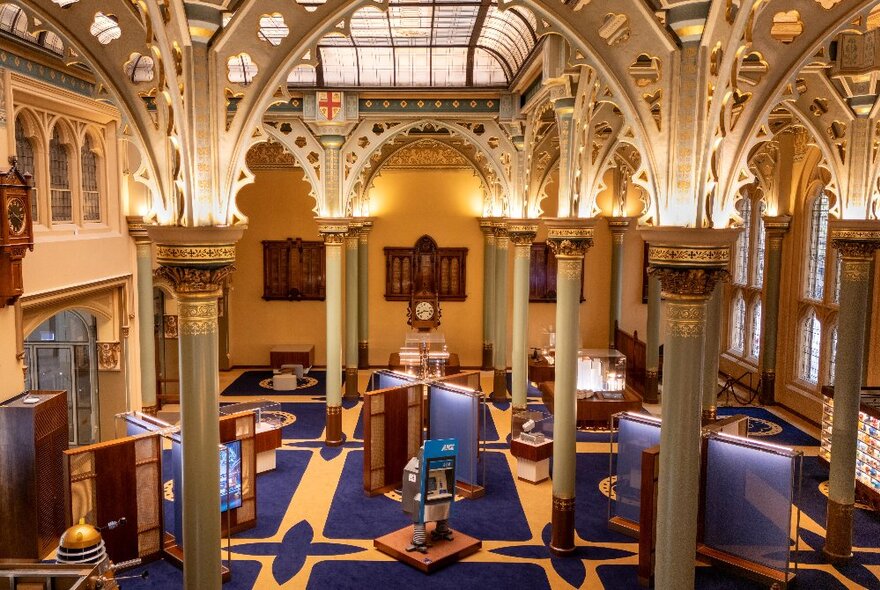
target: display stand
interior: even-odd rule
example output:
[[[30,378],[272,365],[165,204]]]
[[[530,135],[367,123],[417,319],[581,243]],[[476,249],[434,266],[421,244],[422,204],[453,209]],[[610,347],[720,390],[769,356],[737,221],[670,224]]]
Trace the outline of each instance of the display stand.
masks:
[[[374,540],[374,547],[380,551],[425,573],[431,573],[479,551],[482,545],[481,541],[457,531],[451,541],[446,541],[428,547],[427,553],[413,552],[407,552],[401,548],[406,547],[412,539],[412,526],[408,526],[378,538]],[[430,535],[436,524],[430,523],[427,527],[427,534]]]
[[[510,447],[511,455],[517,458],[517,478],[532,483],[538,483],[549,478],[550,459],[552,455],[553,439],[553,421],[551,416],[543,412],[527,410],[515,413],[512,418],[512,427]]]
[[[459,443],[459,452],[456,472],[457,482],[457,492],[466,498],[473,499],[481,497],[485,494],[485,464],[482,453],[485,447],[485,437],[487,412],[483,411],[484,393],[459,384],[468,382],[470,378],[466,373],[450,377],[458,381],[440,380],[429,382],[428,389],[428,438],[435,439],[455,438]]]
[[[639,538],[640,523],[642,518],[643,454],[646,450],[658,446],[660,441],[661,419],[646,415],[627,412],[615,415],[613,424],[617,432],[617,453],[613,453],[615,442],[613,431],[610,437],[610,476],[615,478],[616,500],[612,500],[610,493],[608,505],[609,528],[633,538]]]
[[[254,439],[256,458],[256,473],[260,474],[275,469],[277,464],[276,459],[277,450],[282,444],[282,425],[280,420],[274,416],[274,412],[279,411],[282,405],[278,402],[267,400],[257,400],[257,401],[237,403],[220,406],[220,415],[229,415],[250,412],[254,412],[256,433]]]
[[[423,384],[409,383],[393,375],[383,374],[374,380],[379,383],[395,382],[404,384],[365,392],[362,412],[364,433],[364,462],[363,483],[364,491],[369,495],[377,495],[400,487],[403,469],[409,459],[417,453],[422,441]]]

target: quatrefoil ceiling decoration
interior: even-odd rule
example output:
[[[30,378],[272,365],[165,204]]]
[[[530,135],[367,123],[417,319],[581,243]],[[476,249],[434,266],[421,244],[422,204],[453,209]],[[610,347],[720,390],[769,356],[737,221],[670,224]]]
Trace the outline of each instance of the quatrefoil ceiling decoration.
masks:
[[[636,59],[629,67],[629,73],[638,87],[644,87],[658,82],[661,78],[661,62],[659,58],[644,53],[638,55]]]
[[[263,41],[270,43],[272,45],[277,46],[289,35],[289,29],[284,20],[283,16],[279,13],[263,14],[260,19],[260,28],[257,36]]]
[[[127,78],[133,83],[140,83],[153,81],[154,75],[154,62],[151,56],[145,56],[135,52],[130,55],[130,59],[124,64],[123,69]]]
[[[106,45],[112,41],[121,37],[122,32],[115,15],[99,12],[95,14],[94,20],[90,28],[90,32],[101,44]]]
[[[791,10],[786,12],[779,12],[774,15],[772,24],[770,34],[774,39],[784,44],[790,44],[804,32],[804,25],[797,10]]]
[[[250,56],[246,53],[242,53],[230,57],[227,61],[227,77],[230,82],[244,86],[248,86],[259,71],[257,64],[252,61]]]

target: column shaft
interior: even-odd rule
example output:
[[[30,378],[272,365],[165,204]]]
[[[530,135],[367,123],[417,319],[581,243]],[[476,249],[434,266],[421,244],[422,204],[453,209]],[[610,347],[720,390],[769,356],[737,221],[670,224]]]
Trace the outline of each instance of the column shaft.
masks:
[[[359,236],[358,259],[358,337],[359,341],[358,352],[358,366],[362,369],[369,369],[369,286],[368,275],[369,261],[368,235],[373,221],[362,222],[362,227]]]
[[[615,348],[615,333],[621,317],[622,301],[622,287],[624,244],[624,238],[625,232],[632,218],[607,218],[612,235],[611,266],[611,291],[608,342],[611,349]]]
[[[513,410],[526,409],[527,405],[528,370],[528,350],[527,346],[530,275],[530,263],[531,245],[537,231],[537,221],[524,219],[522,220],[511,220],[509,228],[510,238],[514,246],[513,309],[512,342],[512,382],[511,393]]]
[[[359,352],[358,339],[358,307],[359,303],[358,294],[359,287],[358,274],[358,261],[359,239],[358,232],[354,228],[345,238],[346,253],[345,260],[346,277],[345,282],[346,346],[345,361],[346,367],[345,398],[354,400],[358,399],[358,356]]]
[[[326,388],[327,422],[325,434],[325,443],[330,446],[340,445],[343,441],[341,427],[341,403],[342,345],[341,341],[342,297],[342,238],[325,239],[326,267],[326,283],[325,287],[326,307],[326,337],[327,341],[326,358]]]
[[[220,540],[221,536],[219,484],[219,396],[217,298],[220,292],[179,293],[179,333],[181,432],[183,483],[182,489],[183,525],[184,580],[186,589],[207,588],[221,588]]]
[[[136,243],[137,277],[137,304],[140,358],[140,382],[142,410],[147,413],[155,413],[158,408],[157,401],[157,387],[155,357],[155,344],[153,298],[153,278],[151,248],[150,241]]]
[[[493,401],[507,401],[507,382],[506,378],[507,364],[507,314],[508,291],[507,287],[508,265],[509,239],[506,226],[502,222],[496,224],[495,253],[495,273],[496,277],[494,293],[495,299],[494,321],[495,325],[494,352],[494,384],[492,397]]]
[[[722,286],[716,286],[706,305],[707,310],[706,317],[706,327],[703,366],[704,367],[702,385],[702,417],[704,421],[714,421],[717,416],[717,402],[720,341],[721,337],[720,322],[722,303]]]
[[[775,390],[776,358],[780,293],[782,246],[783,237],[789,226],[791,217],[764,217],[764,224],[766,235],[766,259],[763,282],[764,286],[764,298],[762,312],[762,325],[760,357],[761,375],[760,400],[763,405],[771,405],[775,403]]]
[[[822,552],[833,561],[847,560],[852,554],[852,535],[858,431],[863,354],[869,296],[868,279],[872,259],[865,257],[855,258],[842,251],[843,256],[841,271],[840,305],[838,319],[838,338],[833,402],[832,449],[829,483],[826,535],[826,541]]]
[[[495,311],[495,240],[494,229],[488,219],[479,219],[484,238],[484,252],[483,285],[484,290],[483,305],[483,347],[482,370],[491,370],[494,365],[494,357],[493,342],[495,338],[495,325],[494,321]]]
[[[655,404],[659,402],[659,345],[661,302],[661,289],[659,281],[654,275],[648,275],[648,297],[646,343],[646,376],[644,402]]]

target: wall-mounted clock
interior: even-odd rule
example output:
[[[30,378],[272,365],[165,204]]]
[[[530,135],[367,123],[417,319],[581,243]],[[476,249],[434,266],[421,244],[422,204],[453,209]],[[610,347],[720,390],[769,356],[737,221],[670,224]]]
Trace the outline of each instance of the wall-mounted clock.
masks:
[[[12,197],[7,200],[6,213],[11,236],[19,236],[26,230],[27,212],[25,202],[21,197]]]
[[[32,180],[29,174],[23,175],[15,168],[15,160],[11,157],[12,166],[7,170],[0,170],[0,308],[13,303],[23,294],[22,263],[26,251],[33,249],[33,231],[30,206],[30,195],[32,190]]]

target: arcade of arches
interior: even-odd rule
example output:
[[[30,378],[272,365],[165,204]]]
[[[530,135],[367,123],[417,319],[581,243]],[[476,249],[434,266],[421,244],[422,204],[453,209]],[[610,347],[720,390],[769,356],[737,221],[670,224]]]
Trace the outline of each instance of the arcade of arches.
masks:
[[[119,412],[181,410],[185,478],[180,492],[187,534],[182,579],[187,588],[220,588],[217,480],[215,415],[220,402],[270,397],[285,402],[298,420],[320,423],[310,445],[287,433],[280,455],[309,458],[291,484],[278,529],[262,536],[238,535],[234,587],[329,587],[354,564],[392,564],[364,538],[350,539],[352,556],[317,543],[285,579],[277,570],[289,536],[306,520],[317,541],[328,541],[339,495],[361,494],[344,483],[350,461],[364,461],[358,414],[371,369],[387,366],[407,338],[410,277],[393,257],[427,235],[438,249],[439,332],[463,369],[479,370],[498,441],[488,454],[502,457],[508,500],[522,509],[524,536],[488,535],[481,551],[458,565],[483,587],[492,576],[535,576],[537,587],[635,587],[638,545],[626,536],[586,533],[585,516],[607,511],[596,483],[608,476],[607,448],[577,429],[577,350],[633,345],[628,386],[647,412],[662,417],[657,494],[656,587],[720,587],[737,582],[693,560],[699,519],[701,427],[722,415],[721,383],[728,379],[752,417],[783,423],[795,446],[826,490],[802,510],[801,575],[817,584],[880,587],[880,570],[866,554],[876,554],[880,517],[857,501],[855,469],[877,470],[859,442],[859,404],[880,376],[880,52],[880,4],[875,0],[132,0],[20,0],[0,5],[0,139],[0,157],[34,178],[29,207],[34,246],[22,260],[23,293],[0,306],[0,402],[29,389],[67,389],[71,446],[114,439]],[[507,442],[513,412],[537,405],[529,351],[546,347],[555,334],[552,479],[536,486],[518,479]],[[236,400],[220,393],[240,377],[268,368],[273,346],[310,345],[323,392],[297,401],[259,388]],[[834,387],[831,461],[818,461],[826,387]],[[403,570],[366,568],[366,584]],[[606,559],[588,555],[596,543],[610,550]]]

